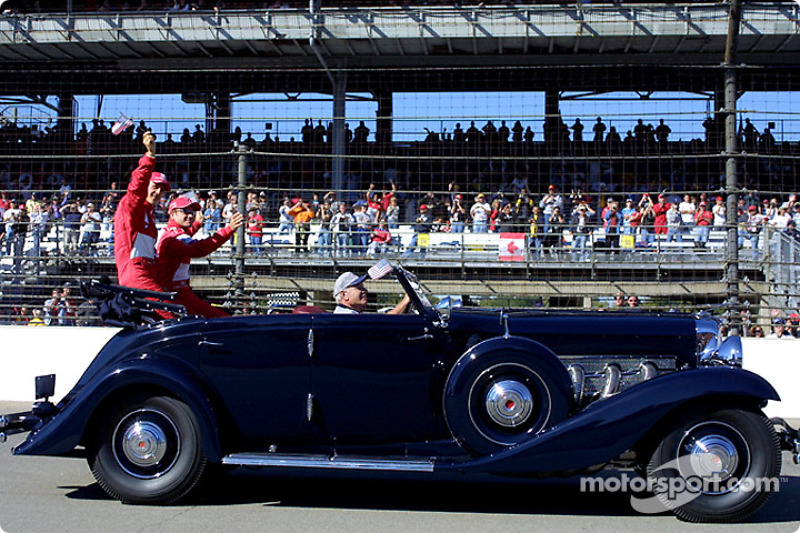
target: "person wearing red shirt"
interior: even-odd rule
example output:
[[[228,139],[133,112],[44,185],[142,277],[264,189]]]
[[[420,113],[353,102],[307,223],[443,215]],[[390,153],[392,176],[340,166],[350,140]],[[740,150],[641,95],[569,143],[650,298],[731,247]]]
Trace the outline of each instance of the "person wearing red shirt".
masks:
[[[660,194],[658,197],[658,202],[652,206],[652,211],[655,217],[654,224],[654,232],[657,234],[667,234],[668,229],[667,226],[667,212],[671,208],[671,204],[667,202],[664,194]]]
[[[244,222],[242,214],[236,213],[232,215],[227,226],[220,229],[210,236],[196,241],[192,237],[203,224],[194,218],[201,207],[198,203],[184,196],[179,196],[168,205],[169,221],[157,242],[158,262],[158,281],[166,290],[176,292],[177,296],[173,302],[184,306],[188,314],[212,318],[230,316],[227,312],[212,306],[198,297],[191,289],[189,279],[189,270],[191,259],[205,256],[213,252],[230,239],[235,230],[242,226]]]
[[[696,235],[695,246],[698,248],[705,248],[709,238],[710,228],[713,223],[714,217],[712,211],[708,210],[706,202],[700,202],[700,203],[694,217]]]
[[[262,252],[262,244],[264,219],[257,208],[251,208],[248,213],[247,228],[250,244],[252,248],[252,252],[256,255],[260,255]]]
[[[156,150],[155,135],[150,132],[145,132],[142,142],[148,152],[140,158],[138,166],[133,172],[126,193],[119,202],[114,219],[114,252],[119,284],[127,287],[164,292],[157,280],[156,253],[156,242],[158,234],[153,211],[164,193],[171,190],[166,176],[154,171],[156,159]]]

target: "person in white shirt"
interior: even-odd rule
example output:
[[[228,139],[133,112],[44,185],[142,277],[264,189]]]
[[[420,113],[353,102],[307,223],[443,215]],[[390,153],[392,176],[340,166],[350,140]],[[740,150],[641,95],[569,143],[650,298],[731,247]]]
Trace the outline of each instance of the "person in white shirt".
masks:
[[[359,314],[363,312],[367,305],[367,300],[368,292],[362,283],[367,279],[367,275],[358,276],[352,272],[345,272],[338,277],[334,284],[333,295],[336,302],[336,307],[333,314]],[[406,294],[403,298],[388,314],[403,314],[406,310],[410,302],[410,297]]]
[[[715,229],[724,229],[726,222],[726,206],[722,197],[717,195],[715,204],[712,208],[713,217],[713,225]]]
[[[476,201],[470,208],[470,215],[472,219],[472,233],[488,233],[488,222],[491,211],[491,206],[485,202],[485,194],[477,194]]]

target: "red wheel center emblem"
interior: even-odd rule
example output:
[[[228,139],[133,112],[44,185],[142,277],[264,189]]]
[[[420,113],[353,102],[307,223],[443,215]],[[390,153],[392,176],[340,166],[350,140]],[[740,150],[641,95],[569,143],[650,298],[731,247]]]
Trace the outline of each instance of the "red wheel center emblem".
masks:
[[[508,400],[505,405],[507,410],[513,410],[515,406],[515,402],[511,400]]]

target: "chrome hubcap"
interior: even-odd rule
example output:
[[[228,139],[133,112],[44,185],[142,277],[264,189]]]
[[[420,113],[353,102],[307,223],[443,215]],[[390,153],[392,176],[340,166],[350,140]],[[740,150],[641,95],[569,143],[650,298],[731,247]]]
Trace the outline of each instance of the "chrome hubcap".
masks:
[[[486,410],[492,421],[505,428],[513,428],[523,424],[529,419],[533,409],[533,398],[529,389],[523,384],[517,381],[506,380],[495,383],[491,386],[486,395],[485,402]]]
[[[131,463],[141,467],[151,467],[158,464],[163,458],[166,452],[167,446],[167,439],[166,435],[162,429],[154,423],[146,421],[140,421],[131,425],[123,435],[121,444],[124,455]]]
[[[719,435],[708,435],[697,440],[691,445],[690,458],[692,470],[698,475],[705,477],[714,477],[727,478],[735,472],[739,462],[738,453],[734,444],[726,437]]]
[[[172,468],[180,453],[181,443],[180,434],[171,418],[158,410],[144,409],[131,413],[122,419],[115,429],[113,437],[113,450],[117,463],[127,474],[140,479],[154,479],[166,473]]]

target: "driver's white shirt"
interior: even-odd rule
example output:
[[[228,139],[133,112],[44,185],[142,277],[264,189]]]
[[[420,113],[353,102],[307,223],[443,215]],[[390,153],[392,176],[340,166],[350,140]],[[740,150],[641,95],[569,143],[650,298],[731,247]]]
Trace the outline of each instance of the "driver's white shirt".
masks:
[[[334,314],[360,314],[360,312],[356,311],[356,310],[349,307],[344,306],[338,303],[334,310]]]

